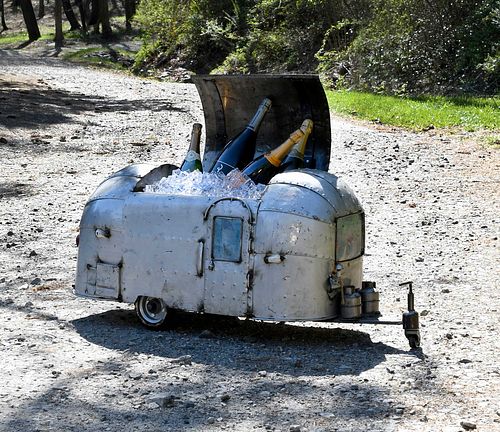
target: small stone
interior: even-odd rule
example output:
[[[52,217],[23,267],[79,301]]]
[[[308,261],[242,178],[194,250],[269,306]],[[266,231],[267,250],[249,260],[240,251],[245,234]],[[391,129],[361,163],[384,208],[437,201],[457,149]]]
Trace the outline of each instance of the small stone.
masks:
[[[454,336],[450,333],[447,333],[446,336],[446,338],[451,340],[453,337]]]
[[[207,422],[209,424],[214,424],[215,422],[215,418],[212,417],[208,417]]]
[[[199,338],[203,338],[210,339],[215,337],[215,335],[209,330],[204,330],[200,333]]]
[[[259,371],[258,374],[260,377],[266,377],[267,375],[267,371],[263,370],[261,371]]]
[[[395,407],[395,413],[398,415],[402,415],[404,412],[404,407],[400,406],[396,406],[398,407]]]
[[[10,231],[7,232],[7,236],[13,236],[14,234],[14,232],[10,230]]]
[[[0,143],[3,144],[7,144],[8,142],[8,140],[6,138],[2,137],[0,137]]]
[[[290,432],[301,432],[301,427],[298,425],[291,425],[289,429]]]
[[[171,363],[174,364],[187,365],[191,365],[192,363],[192,359],[191,355],[185,355],[178,358],[171,360]]]
[[[156,409],[160,408],[160,405],[158,403],[154,402],[150,402],[145,405],[145,408],[148,409],[153,410],[151,409]]]
[[[476,424],[470,422],[464,421],[463,420],[460,424],[464,430],[472,430],[476,429]]]
[[[134,380],[138,380],[143,376],[140,373],[132,372],[128,374],[129,378],[130,378]]]
[[[424,258],[422,257],[418,257],[414,260],[417,262],[424,262]]]
[[[29,255],[29,257],[33,257],[39,255],[35,252],[37,251],[32,250]]]
[[[24,306],[25,308],[29,308],[33,307],[33,303],[31,301],[27,301],[29,302],[26,302]]]
[[[459,363],[466,364],[472,363],[472,360],[468,359],[461,359],[460,361],[459,359]]]
[[[226,402],[229,401],[230,397],[230,395],[226,393],[224,394],[223,394],[220,398],[222,402]]]
[[[193,400],[189,400],[185,402],[185,407],[188,408],[194,408],[195,406],[195,402]]]
[[[177,397],[173,395],[166,393],[157,393],[152,395],[148,396],[146,400],[150,403],[154,403],[158,404],[159,407],[169,408],[174,406],[176,402]]]
[[[421,316],[423,317],[428,315],[429,313],[429,311],[424,309],[420,314],[420,316]]]

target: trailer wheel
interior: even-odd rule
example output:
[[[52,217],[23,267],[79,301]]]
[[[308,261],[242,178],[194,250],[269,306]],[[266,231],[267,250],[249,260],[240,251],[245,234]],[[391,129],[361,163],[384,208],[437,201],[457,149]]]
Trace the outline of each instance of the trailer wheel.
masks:
[[[135,303],[135,311],[142,324],[149,328],[156,329],[160,328],[164,323],[167,317],[167,307],[161,299],[153,297],[143,296],[139,296]]]

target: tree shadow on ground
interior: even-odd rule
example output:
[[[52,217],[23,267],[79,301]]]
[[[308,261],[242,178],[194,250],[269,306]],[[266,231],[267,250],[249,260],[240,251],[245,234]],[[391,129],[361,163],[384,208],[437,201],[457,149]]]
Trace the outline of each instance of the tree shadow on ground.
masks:
[[[147,100],[143,99],[130,100],[126,99],[114,99],[97,96],[91,96],[69,91],[52,89],[48,85],[35,82],[6,81],[0,77],[0,125],[8,129],[23,128],[29,128],[34,130],[54,124],[69,123],[75,122],[71,116],[87,113],[120,112],[149,111],[153,112],[164,111],[176,111],[185,112],[185,110],[174,105],[171,101],[164,99]]]
[[[418,356],[418,352],[406,352],[381,343],[373,343],[367,333],[338,328],[332,322],[318,327],[301,324],[263,322],[203,314],[176,313],[165,330],[156,332],[146,329],[139,324],[133,311],[119,309],[71,321],[77,332],[89,342],[111,349],[121,351],[125,350],[169,358],[175,358],[185,355],[192,355],[194,362],[241,370],[266,370],[295,376],[304,375],[357,375],[376,366],[385,360],[388,354],[408,354]],[[221,350],[229,354],[220,356]]]
[[[352,427],[358,422],[370,422],[372,431],[386,430],[384,424],[390,416],[396,414],[390,399],[388,389],[373,383],[347,389],[334,387],[321,390],[302,383],[256,382],[245,380],[231,389],[229,400],[222,404],[219,397],[207,394],[208,383],[216,377],[208,377],[206,383],[180,381],[168,386],[167,392],[161,392],[167,403],[164,407],[149,408],[148,394],[154,394],[158,378],[154,375],[146,382],[141,383],[146,396],[134,391],[133,383],[124,384],[119,378],[115,380],[103,379],[106,371],[97,369],[90,378],[87,370],[68,378],[57,379],[42,392],[18,403],[13,411],[3,423],[2,430],[19,431],[53,430],[78,431],[110,430],[114,431],[173,430],[177,431],[192,430],[218,430],[220,426],[229,431],[238,424],[243,425],[237,430],[247,430],[244,422],[266,423],[277,426],[292,422],[298,424],[314,414],[328,430],[335,424],[335,431],[339,425],[348,424]],[[297,402],[314,400],[321,393],[326,393],[330,396],[322,399],[321,404],[312,409],[310,404]],[[93,391],[95,383],[91,384],[92,378],[102,380],[96,395]],[[88,394],[81,395],[80,388],[87,388]],[[121,370],[115,367],[114,373],[119,374]],[[213,419],[218,419],[215,427]]]
[[[32,186],[24,183],[18,182],[0,182],[0,198],[13,198],[22,197],[34,194]]]

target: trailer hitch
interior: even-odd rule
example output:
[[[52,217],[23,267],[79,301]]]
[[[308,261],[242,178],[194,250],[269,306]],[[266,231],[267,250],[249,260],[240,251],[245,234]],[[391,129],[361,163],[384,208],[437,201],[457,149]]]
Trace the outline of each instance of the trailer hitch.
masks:
[[[413,281],[410,281],[399,284],[399,286],[409,286],[408,297],[408,311],[403,313],[403,328],[406,336],[409,342],[411,348],[418,348],[420,345],[419,316],[418,312],[415,311],[414,306],[414,296],[412,288]]]
[[[403,313],[402,320],[383,320],[378,317],[363,316],[355,319],[335,319],[336,322],[347,322],[360,324],[383,325],[402,325],[406,336],[412,349],[418,348],[420,345],[419,314],[414,309],[414,295],[412,287],[413,283],[414,282],[410,281],[399,284],[399,286],[408,286],[409,289],[407,297],[408,305],[408,310]]]

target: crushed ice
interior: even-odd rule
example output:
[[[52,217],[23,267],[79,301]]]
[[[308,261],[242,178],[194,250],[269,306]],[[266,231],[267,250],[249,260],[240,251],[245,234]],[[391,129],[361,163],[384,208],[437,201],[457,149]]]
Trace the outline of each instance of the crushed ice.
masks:
[[[186,172],[175,169],[170,176],[164,177],[154,184],[146,185],[145,192],[162,194],[183,195],[193,195],[217,197],[229,197],[249,199],[260,199],[266,185],[256,184],[245,176],[238,170],[231,171],[227,176],[210,173],[201,173],[200,171]]]

